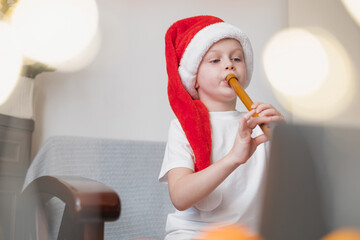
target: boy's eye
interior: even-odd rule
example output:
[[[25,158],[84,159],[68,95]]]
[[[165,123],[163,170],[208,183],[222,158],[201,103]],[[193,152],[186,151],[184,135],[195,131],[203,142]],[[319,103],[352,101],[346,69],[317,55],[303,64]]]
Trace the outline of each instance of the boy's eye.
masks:
[[[209,62],[213,63],[217,63],[221,61],[218,59],[214,59]]]
[[[241,60],[241,58],[233,58],[233,61],[238,62],[242,61]]]

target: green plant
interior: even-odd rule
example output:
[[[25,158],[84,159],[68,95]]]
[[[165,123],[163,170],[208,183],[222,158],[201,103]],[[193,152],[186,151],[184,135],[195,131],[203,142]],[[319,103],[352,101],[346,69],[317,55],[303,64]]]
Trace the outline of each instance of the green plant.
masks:
[[[39,74],[43,72],[53,72],[57,70],[54,68],[52,68],[44,64],[36,62],[36,63],[29,65],[23,65],[22,71],[21,75],[26,77],[33,78],[33,79]]]

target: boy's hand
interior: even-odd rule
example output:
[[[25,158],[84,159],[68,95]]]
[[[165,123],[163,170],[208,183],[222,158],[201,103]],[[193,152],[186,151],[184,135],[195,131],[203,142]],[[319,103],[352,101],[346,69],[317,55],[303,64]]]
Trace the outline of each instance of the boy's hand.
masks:
[[[234,161],[239,165],[245,163],[251,156],[255,151],[258,145],[265,142],[269,140],[268,137],[263,134],[258,136],[254,138],[251,137],[253,129],[258,125],[263,124],[267,124],[273,122],[280,122],[284,121],[284,118],[279,111],[275,109],[272,105],[258,102],[257,102],[252,105],[253,110],[250,111],[244,115],[240,121],[239,126],[238,133],[236,137],[234,145],[231,151],[230,150],[230,155],[234,157]],[[254,113],[258,113],[258,117],[253,117]]]
[[[231,161],[235,161],[236,165],[240,165],[246,162],[254,152],[259,144],[265,142],[269,139],[263,134],[254,138],[251,137],[254,128],[259,124],[261,124],[261,119],[258,117],[253,117],[256,111],[253,109],[244,115],[240,120],[238,131],[235,140],[233,147],[229,154],[233,160]]]

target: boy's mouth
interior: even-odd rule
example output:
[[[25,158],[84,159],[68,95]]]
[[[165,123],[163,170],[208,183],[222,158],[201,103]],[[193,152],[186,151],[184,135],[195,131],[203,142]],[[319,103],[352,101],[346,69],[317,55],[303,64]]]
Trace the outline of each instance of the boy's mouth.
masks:
[[[230,87],[229,83],[226,81],[226,79],[222,80],[223,81],[225,85]]]
[[[228,83],[227,79],[225,78],[230,74],[228,74],[223,78],[223,82],[224,80],[227,84],[228,85],[230,86]],[[233,74],[237,80],[238,81],[239,81],[236,75],[234,74]]]

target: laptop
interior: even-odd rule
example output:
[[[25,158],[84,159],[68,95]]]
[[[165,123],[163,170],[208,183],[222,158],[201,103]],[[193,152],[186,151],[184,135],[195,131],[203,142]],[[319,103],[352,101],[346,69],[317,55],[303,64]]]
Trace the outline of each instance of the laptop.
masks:
[[[328,126],[317,126],[281,124],[274,127],[271,146],[269,166],[265,178],[265,189],[263,201],[263,208],[260,227],[260,233],[266,240],[319,240],[333,230],[346,227],[355,227],[360,228],[360,128],[351,128]]]

